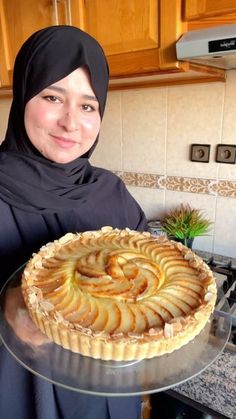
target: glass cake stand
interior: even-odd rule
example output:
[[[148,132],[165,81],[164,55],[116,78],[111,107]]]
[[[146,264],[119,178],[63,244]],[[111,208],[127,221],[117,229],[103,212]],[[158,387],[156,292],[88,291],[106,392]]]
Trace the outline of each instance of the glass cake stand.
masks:
[[[20,267],[9,279],[1,291],[0,298],[0,335],[4,346],[19,363],[34,374],[50,382],[68,389],[84,393],[105,396],[125,396],[149,394],[169,389],[186,381],[202,372],[216,359],[224,348],[229,338],[231,327],[231,315],[215,312],[210,320],[202,331],[193,341],[172,353],[146,360],[127,362],[103,361],[94,359],[74,353],[50,342],[39,346],[25,343],[18,338],[6,319],[4,312],[5,293],[11,288],[20,287],[21,275],[24,267]]]

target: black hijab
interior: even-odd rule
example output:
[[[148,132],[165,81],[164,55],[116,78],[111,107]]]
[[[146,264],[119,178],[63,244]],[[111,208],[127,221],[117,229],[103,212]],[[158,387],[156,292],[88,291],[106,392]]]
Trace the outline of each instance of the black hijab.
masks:
[[[23,45],[16,58],[13,77],[13,100],[5,140],[0,147],[0,196],[4,201],[21,209],[39,213],[49,213],[75,207],[88,193],[98,192],[98,181],[89,163],[88,159],[96,146],[98,139],[87,153],[70,163],[66,164],[60,164],[49,161],[40,154],[31,143],[26,133],[24,125],[24,114],[26,103],[33,97],[45,88],[65,77],[79,67],[84,66],[88,69],[93,90],[99,103],[99,111],[102,119],[105,107],[108,85],[109,73],[106,59],[102,49],[95,39],[79,29],[71,26],[54,26],[41,30],[32,35]],[[34,192],[37,187],[37,194]]]
[[[86,66],[90,75],[91,85],[99,103],[99,111],[102,119],[105,106],[109,75],[106,59],[100,45],[90,36],[77,28],[69,26],[53,26],[37,32],[30,37],[21,48],[15,61],[13,84],[13,100],[5,140],[0,148],[0,261],[2,272],[0,282],[31,256],[41,245],[58,238],[67,232],[73,232],[98,229],[105,225],[121,228],[146,229],[146,220],[143,212],[119,178],[109,171],[91,166],[88,160],[96,145],[98,138],[87,153],[67,164],[58,164],[47,159],[36,150],[27,136],[24,125],[24,113],[26,103],[43,89],[65,77],[80,66]]]

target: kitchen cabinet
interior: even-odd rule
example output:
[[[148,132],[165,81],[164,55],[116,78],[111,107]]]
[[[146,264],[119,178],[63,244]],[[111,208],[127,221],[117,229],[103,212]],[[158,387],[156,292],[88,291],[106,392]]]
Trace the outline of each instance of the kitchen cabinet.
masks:
[[[108,58],[112,78],[113,77],[147,74],[168,69],[176,69],[179,65],[176,61],[175,50],[170,47],[184,31],[184,22],[181,22],[181,9],[179,0],[173,0],[169,1],[163,0],[131,0],[127,1],[115,0],[96,0],[90,1],[88,0],[84,2],[84,30],[91,34],[101,43]]]
[[[182,18],[183,0],[92,0],[85,0],[80,4],[83,11],[83,24],[82,28],[96,38],[103,47],[108,60],[110,71],[110,89],[130,88],[196,82],[202,81],[225,80],[225,73],[221,70],[196,66],[176,60],[175,42],[187,29],[187,23]],[[78,26],[76,21],[72,22]]]
[[[202,11],[197,8],[198,3],[206,5],[212,2],[188,0],[51,0],[0,0],[0,92],[12,85],[12,73],[15,56],[20,46],[31,33],[46,26],[57,24],[72,24],[88,32],[98,40],[103,47],[109,63],[110,71],[110,89],[114,89],[164,85],[225,80],[225,74],[223,70],[196,65],[178,61],[176,57],[175,43],[182,34],[188,30],[192,17],[199,17]],[[219,12],[221,3],[236,3],[223,0],[213,2],[218,4]],[[224,8],[223,12],[228,13],[228,9]],[[205,13],[209,13],[207,7]],[[186,21],[182,18],[186,15]]]
[[[211,27],[216,26],[227,24],[236,23],[236,1],[234,0],[185,0],[183,7],[183,19],[187,22],[188,30],[192,30]]]
[[[184,66],[176,61],[174,44],[185,29],[184,24],[181,20],[181,0],[167,0],[89,0],[71,1],[70,3],[70,23],[88,32],[98,40],[103,47],[109,62],[111,78],[150,74],[168,70],[177,70]],[[0,48],[2,65],[0,71],[1,84],[6,86],[11,83],[12,71],[15,56],[23,41],[33,32],[43,27],[57,23],[67,23],[63,17],[63,10],[60,10],[60,17],[56,19],[55,12],[60,7],[69,3],[65,1],[33,0],[22,0],[16,4],[16,0],[0,0],[1,44]]]
[[[24,40],[33,32],[44,26],[51,25],[53,22],[51,18],[51,5],[49,5],[47,0],[35,2],[28,0],[17,2],[13,0],[0,0],[0,29],[1,33],[0,44],[0,74],[1,86],[9,86],[11,83],[14,60],[17,52]]]
[[[69,3],[64,0],[57,1],[51,0],[0,0],[0,87],[7,87],[12,85],[12,74],[15,57],[20,47],[27,38],[34,32],[44,27],[57,24],[70,24],[70,10],[68,10]],[[79,14],[77,13],[76,17],[79,21]]]
[[[184,4],[184,8],[183,12],[184,20],[188,21],[193,20],[200,20],[206,18],[218,16],[222,16],[230,14],[236,12],[236,0],[213,0],[215,1],[209,0],[185,0]]]

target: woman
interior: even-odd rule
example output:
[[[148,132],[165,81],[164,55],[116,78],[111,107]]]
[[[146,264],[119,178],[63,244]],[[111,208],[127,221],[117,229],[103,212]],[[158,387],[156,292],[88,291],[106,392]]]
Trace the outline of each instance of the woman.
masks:
[[[9,275],[44,244],[70,232],[98,229],[104,225],[121,228],[127,227],[140,230],[146,229],[146,220],[142,210],[128,192],[122,181],[113,174],[103,169],[92,167],[88,160],[97,144],[101,121],[105,107],[109,75],[107,64],[103,51],[97,42],[87,34],[76,28],[69,26],[57,26],[44,29],[34,34],[25,42],[17,56],[14,69],[13,88],[13,100],[5,139],[0,148],[0,240],[1,286]],[[140,412],[140,398],[109,398],[89,396],[66,390],[46,382],[28,372],[13,359],[2,346],[0,356],[0,417],[8,419],[81,419],[118,419],[126,417],[128,412],[130,418],[138,419]]]

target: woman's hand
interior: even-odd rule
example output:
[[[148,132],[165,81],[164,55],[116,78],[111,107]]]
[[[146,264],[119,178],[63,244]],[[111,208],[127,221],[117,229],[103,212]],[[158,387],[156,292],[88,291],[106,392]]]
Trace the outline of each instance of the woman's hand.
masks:
[[[7,290],[5,300],[5,317],[8,322],[13,329],[17,337],[24,342],[33,345],[40,345],[51,342],[49,338],[38,329],[31,319],[26,308],[24,301],[21,290],[21,286],[16,288],[11,288]]]

